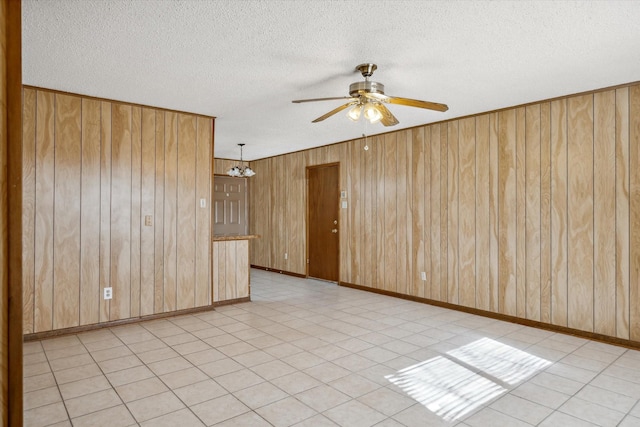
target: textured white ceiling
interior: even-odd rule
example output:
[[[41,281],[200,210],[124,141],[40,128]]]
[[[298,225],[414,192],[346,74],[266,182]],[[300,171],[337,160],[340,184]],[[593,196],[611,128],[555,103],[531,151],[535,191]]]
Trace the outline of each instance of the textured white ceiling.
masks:
[[[23,0],[23,84],[196,113],[215,116],[215,157],[239,158],[238,143],[245,143],[244,159],[257,159],[359,137],[364,132],[370,135],[583,91],[640,80],[640,1],[403,1],[381,0],[323,1],[88,0]],[[386,94],[449,104],[447,113],[393,105],[389,107],[401,123],[393,128],[350,122],[342,112],[316,125],[310,121],[343,103],[339,101],[292,104],[293,99],[348,95],[349,84],[362,78],[353,68],[364,61],[379,65],[372,79],[384,84]]]

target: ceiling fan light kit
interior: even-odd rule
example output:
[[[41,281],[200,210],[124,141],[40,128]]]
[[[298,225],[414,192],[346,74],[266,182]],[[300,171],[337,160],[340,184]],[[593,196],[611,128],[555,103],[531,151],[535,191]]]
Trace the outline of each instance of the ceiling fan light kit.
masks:
[[[356,70],[360,72],[365,80],[352,83],[349,87],[349,96],[343,97],[335,97],[295,100],[291,102],[297,103],[344,99],[349,101],[312,121],[314,123],[320,122],[333,115],[348,108],[353,107],[347,113],[347,118],[357,122],[363,115],[371,124],[380,122],[385,126],[393,126],[399,123],[397,119],[383,103],[387,103],[433,110],[443,112],[448,110],[448,105],[406,98],[388,96],[384,94],[384,84],[368,80],[377,68],[377,64],[365,63],[357,66]]]
[[[240,149],[240,162],[238,165],[234,166],[227,171],[227,175],[234,177],[250,177],[256,174],[249,166],[244,166],[242,155],[244,143],[239,143]]]

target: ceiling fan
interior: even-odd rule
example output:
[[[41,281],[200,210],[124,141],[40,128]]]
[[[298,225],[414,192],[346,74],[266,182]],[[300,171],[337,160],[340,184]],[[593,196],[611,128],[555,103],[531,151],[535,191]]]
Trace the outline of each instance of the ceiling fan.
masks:
[[[377,68],[377,64],[365,63],[357,66],[356,70],[360,72],[366,81],[353,82],[349,87],[349,96],[294,100],[291,102],[296,103],[346,99],[347,103],[342,105],[312,121],[314,123],[320,122],[337,113],[351,107],[347,115],[352,120],[357,121],[362,115],[373,124],[379,122],[386,126],[393,126],[399,123],[397,119],[384,104],[387,103],[427,109],[444,112],[448,110],[448,106],[444,104],[405,98],[389,96],[384,94],[384,84],[368,80]]]

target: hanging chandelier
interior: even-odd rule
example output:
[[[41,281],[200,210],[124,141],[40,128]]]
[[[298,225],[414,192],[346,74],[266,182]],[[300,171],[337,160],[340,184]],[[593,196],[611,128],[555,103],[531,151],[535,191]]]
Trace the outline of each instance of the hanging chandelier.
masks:
[[[231,168],[227,171],[227,174],[232,177],[250,177],[255,175],[255,172],[248,166],[244,166],[242,155],[244,143],[239,143],[240,149],[241,154],[240,155],[240,163],[237,165]]]

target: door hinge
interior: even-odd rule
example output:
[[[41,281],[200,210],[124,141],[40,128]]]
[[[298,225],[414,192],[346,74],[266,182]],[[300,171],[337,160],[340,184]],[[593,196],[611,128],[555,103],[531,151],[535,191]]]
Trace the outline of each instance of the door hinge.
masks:
[[[308,265],[309,263],[309,259],[308,258],[306,262],[307,262]]]

